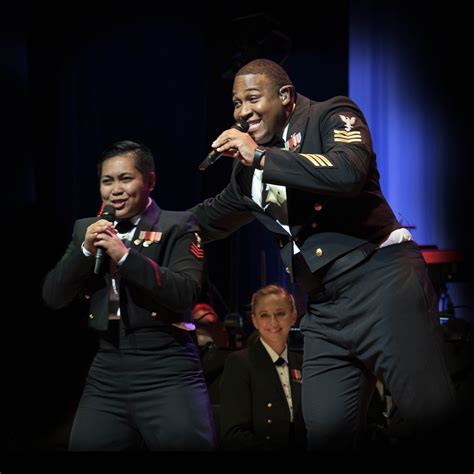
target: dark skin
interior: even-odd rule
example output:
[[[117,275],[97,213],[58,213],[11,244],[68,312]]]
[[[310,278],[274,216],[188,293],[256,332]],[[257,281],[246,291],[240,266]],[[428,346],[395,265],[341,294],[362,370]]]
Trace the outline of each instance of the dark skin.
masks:
[[[250,125],[248,133],[244,133],[234,129],[229,129],[225,131],[210,145],[220,152],[239,160],[244,166],[252,167],[253,163],[253,157],[258,146],[267,143],[276,135],[281,135],[294,109],[295,101],[294,86],[282,86],[279,90],[267,75],[259,74],[250,74],[235,77],[233,89],[234,120],[245,119]],[[265,155],[259,164],[263,168],[265,161]]]

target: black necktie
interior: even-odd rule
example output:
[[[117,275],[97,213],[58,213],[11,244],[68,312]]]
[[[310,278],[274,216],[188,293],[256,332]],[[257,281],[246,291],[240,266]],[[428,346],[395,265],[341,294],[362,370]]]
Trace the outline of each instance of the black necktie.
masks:
[[[115,227],[119,234],[126,234],[130,232],[135,226],[130,220],[122,220],[117,223]]]
[[[277,366],[281,366],[285,364],[287,362],[281,357],[280,357],[273,363]]]
[[[115,228],[120,235],[122,240],[128,249],[129,247],[130,249],[131,245],[133,236],[132,232],[134,228],[135,230],[136,224],[134,224],[129,220],[122,220],[124,221],[120,221],[116,224]]]

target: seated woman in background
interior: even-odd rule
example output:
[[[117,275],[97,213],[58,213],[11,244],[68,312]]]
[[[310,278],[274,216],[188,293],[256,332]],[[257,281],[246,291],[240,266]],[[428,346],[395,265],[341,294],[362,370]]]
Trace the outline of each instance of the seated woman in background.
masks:
[[[305,430],[301,406],[301,387],[302,353],[290,352],[287,345],[289,331],[296,321],[297,317],[293,296],[285,289],[277,285],[268,285],[255,292],[252,298],[251,311],[252,322],[259,334],[259,338],[245,349],[232,353],[227,357],[220,387],[220,425],[223,448],[227,450],[253,450],[257,451],[295,449],[305,450]]]

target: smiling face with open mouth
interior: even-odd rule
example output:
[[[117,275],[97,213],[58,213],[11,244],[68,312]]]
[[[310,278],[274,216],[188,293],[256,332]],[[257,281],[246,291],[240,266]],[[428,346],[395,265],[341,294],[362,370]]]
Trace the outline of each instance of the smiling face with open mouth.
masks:
[[[136,166],[136,158],[132,152],[127,154],[115,156],[107,159],[102,163],[102,170],[100,180],[100,191],[103,202],[112,204],[116,211],[116,219],[122,219],[130,218],[141,213],[145,209],[150,193],[154,186],[154,173],[150,173],[150,176],[146,178]]]
[[[245,75],[239,75],[235,77],[233,89],[234,120],[243,119],[249,123],[249,128],[248,132],[257,144],[264,144],[269,142],[275,135],[281,135],[287,120],[288,115],[279,95],[278,87],[265,74],[247,74]]]

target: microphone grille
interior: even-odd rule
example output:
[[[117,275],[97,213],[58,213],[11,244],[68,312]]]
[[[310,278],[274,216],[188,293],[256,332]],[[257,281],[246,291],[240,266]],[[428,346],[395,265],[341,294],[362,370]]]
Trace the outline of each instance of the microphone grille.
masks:
[[[109,204],[105,206],[100,216],[101,218],[106,220],[110,222],[113,222],[115,219],[116,210],[115,210],[114,206],[113,206]]]
[[[248,122],[243,119],[240,119],[235,123],[234,128],[235,128],[245,133],[248,131],[249,127],[249,126]]]

